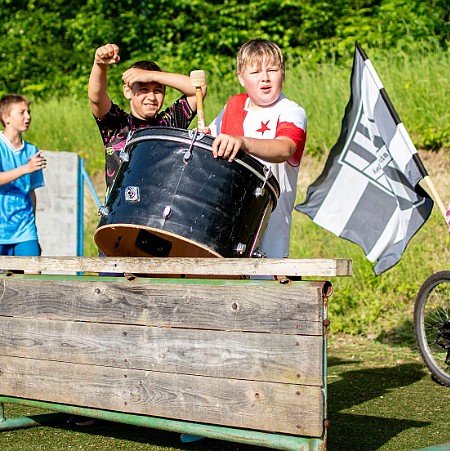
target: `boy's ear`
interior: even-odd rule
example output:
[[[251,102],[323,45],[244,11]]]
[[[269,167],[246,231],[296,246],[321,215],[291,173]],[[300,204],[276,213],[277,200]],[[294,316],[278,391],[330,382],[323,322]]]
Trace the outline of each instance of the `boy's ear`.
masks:
[[[241,75],[239,74],[241,73],[237,73],[238,79],[242,87],[243,85],[244,87],[244,81]]]
[[[124,84],[123,87],[123,93],[126,99],[129,100],[131,99],[131,91],[130,87],[126,84]]]

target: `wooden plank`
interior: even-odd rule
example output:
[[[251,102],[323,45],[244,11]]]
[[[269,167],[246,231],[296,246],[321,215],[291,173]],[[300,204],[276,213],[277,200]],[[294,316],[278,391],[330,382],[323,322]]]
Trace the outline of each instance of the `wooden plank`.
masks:
[[[253,380],[323,386],[323,337],[300,336],[279,334],[231,332],[204,330],[193,330],[65,321],[0,317],[0,364],[4,355],[30,359],[45,360],[128,369],[139,369],[157,372],[198,375],[220,378]]]
[[[215,378],[154,372],[142,370],[118,369],[91,365],[87,366],[10,357],[3,357],[0,366],[0,385],[3,396],[15,396],[38,400],[110,410],[213,424],[307,436],[321,436],[323,431],[323,396],[320,388],[300,385],[219,379]]]
[[[99,272],[165,274],[210,275],[244,275],[253,276],[274,275],[331,277],[336,276],[352,276],[351,259],[278,259],[256,258],[158,258],[116,257],[101,258],[93,257],[10,257],[0,256],[0,268],[7,270],[37,270],[49,272]]]
[[[18,277],[3,277],[0,281],[0,315],[7,316],[74,320],[83,321],[205,329],[315,335],[323,335],[323,306],[322,291],[325,283],[298,282],[284,285],[274,282],[255,284],[250,281],[236,281],[232,284],[187,283],[183,278],[173,283],[160,284],[152,280],[142,283],[121,278],[117,282],[82,280],[84,278],[67,276],[53,279]]]

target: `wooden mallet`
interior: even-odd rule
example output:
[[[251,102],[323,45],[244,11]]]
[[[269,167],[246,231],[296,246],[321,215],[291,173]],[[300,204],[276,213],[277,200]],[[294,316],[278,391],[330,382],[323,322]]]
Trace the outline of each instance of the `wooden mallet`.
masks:
[[[203,105],[203,98],[201,86],[206,85],[206,76],[205,71],[201,70],[194,70],[190,72],[190,77],[191,85],[195,88],[196,92],[197,106],[198,126],[198,130],[202,132],[205,128],[205,124]]]

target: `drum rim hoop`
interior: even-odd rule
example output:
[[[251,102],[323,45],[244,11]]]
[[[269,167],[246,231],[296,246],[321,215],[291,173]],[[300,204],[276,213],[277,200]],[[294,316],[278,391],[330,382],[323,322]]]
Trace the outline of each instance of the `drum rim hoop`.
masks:
[[[96,228],[94,235],[94,240],[97,245],[96,237],[98,241],[100,234],[97,232],[107,232],[113,229],[117,229],[121,228],[135,230],[145,230],[151,233],[155,233],[157,236],[162,235],[173,237],[185,242],[197,248],[200,248],[207,253],[216,258],[224,258],[218,252],[199,242],[188,238],[180,234],[173,233],[168,231],[164,229],[159,229],[155,227],[150,226],[126,223],[121,222],[119,223],[107,224]],[[159,256],[154,258],[160,258]]]
[[[280,188],[275,176],[271,172],[270,178],[266,179],[250,165],[241,159],[236,157],[233,161],[234,161],[244,167],[255,175],[266,185],[266,183],[272,193],[273,205],[274,203],[273,209],[275,209],[280,193]],[[157,135],[153,135],[149,138],[149,135],[131,138],[126,145],[125,149],[130,146],[145,141],[157,139],[161,139],[167,141],[174,141],[173,136]],[[195,146],[211,152],[210,147],[206,144],[198,141],[195,142]],[[178,140],[185,144],[191,145],[192,141],[187,137],[183,137]],[[173,129],[167,128],[167,130],[180,130],[185,132],[188,130],[178,129]],[[255,161],[263,167],[266,166],[255,159]],[[143,130],[153,130],[151,128]]]

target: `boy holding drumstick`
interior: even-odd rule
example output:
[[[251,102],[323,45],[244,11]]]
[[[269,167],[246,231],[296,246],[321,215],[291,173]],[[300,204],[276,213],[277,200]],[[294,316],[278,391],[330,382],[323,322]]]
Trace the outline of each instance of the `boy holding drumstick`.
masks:
[[[123,73],[123,94],[130,102],[130,113],[127,113],[113,103],[107,93],[107,73],[109,65],[120,62],[119,47],[114,44],[107,44],[96,49],[88,87],[88,94],[92,113],[96,119],[104,143],[107,190],[111,187],[120,164],[119,153],[125,146],[129,133],[141,128],[156,126],[172,127],[186,129],[188,128],[197,111],[197,104],[196,87],[192,86],[190,78],[182,74],[163,72],[156,63],[148,61],[140,61],[134,64]],[[164,101],[166,86],[176,89],[183,95],[169,107],[161,111]],[[202,99],[206,94],[206,85],[202,84],[201,89]]]
[[[219,115],[209,126],[211,134],[216,137],[212,146],[213,157],[227,159],[232,162],[239,149],[260,160],[271,169],[280,186],[280,196],[276,208],[272,213],[260,244],[260,252],[271,258],[283,258],[289,256],[290,229],[293,209],[295,201],[299,167],[305,144],[307,123],[305,110],[296,103],[286,98],[281,91],[285,77],[285,62],[280,48],[273,42],[261,39],[247,41],[240,49],[237,56],[237,76],[246,92],[231,97]]]
[[[217,137],[212,144],[212,152],[215,158],[223,158],[232,161],[240,150],[260,160],[270,168],[280,185],[280,196],[276,208],[272,213],[260,243],[261,252],[271,258],[279,258],[288,257],[289,253],[290,230],[292,213],[295,201],[298,171],[306,140],[306,115],[304,110],[294,102],[286,98],[282,93],[282,88],[285,77],[285,65],[283,56],[279,47],[271,41],[258,39],[246,42],[240,49],[237,56],[237,75],[246,92],[231,97],[217,118],[210,124],[208,132]],[[181,441],[187,443],[204,439],[200,435],[181,434]]]

